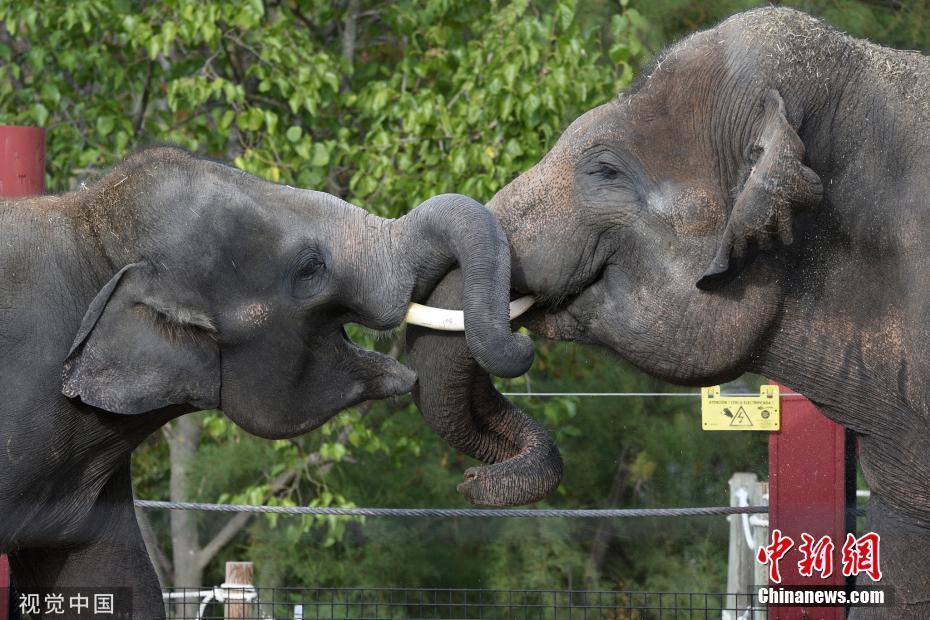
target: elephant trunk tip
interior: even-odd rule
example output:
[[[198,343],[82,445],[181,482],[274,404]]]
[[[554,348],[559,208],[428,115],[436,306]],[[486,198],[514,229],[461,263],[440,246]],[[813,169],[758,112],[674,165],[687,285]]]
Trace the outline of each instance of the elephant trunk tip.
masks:
[[[503,454],[492,455],[488,454],[476,455],[489,464],[469,468],[464,474],[464,480],[456,489],[474,506],[515,506],[537,502],[551,494],[560,484],[563,473],[563,463],[559,449],[550,436],[540,424],[518,409],[509,408],[503,418],[498,417],[491,421],[491,426],[499,428],[496,436],[498,440],[508,437],[518,446],[518,452],[511,456]]]
[[[524,374],[531,368],[535,355],[533,342],[528,335],[520,333],[503,334],[493,339],[468,338],[470,333],[466,330],[466,341],[476,361],[491,374],[503,378],[514,378]]]
[[[465,472],[463,482],[457,486],[457,490],[471,505],[487,507],[501,507],[525,505],[541,501],[551,494],[560,484],[563,473],[563,463],[559,452],[557,448],[547,452],[543,458],[528,467],[506,462],[470,468]]]

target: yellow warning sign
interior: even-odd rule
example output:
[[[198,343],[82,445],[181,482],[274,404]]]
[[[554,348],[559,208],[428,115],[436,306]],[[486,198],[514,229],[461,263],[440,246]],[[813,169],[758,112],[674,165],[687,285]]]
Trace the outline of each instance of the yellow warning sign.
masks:
[[[776,431],[780,429],[780,402],[778,385],[762,385],[759,396],[745,396],[721,395],[719,386],[704,387],[701,391],[702,428],[706,431],[731,431],[735,430]]]

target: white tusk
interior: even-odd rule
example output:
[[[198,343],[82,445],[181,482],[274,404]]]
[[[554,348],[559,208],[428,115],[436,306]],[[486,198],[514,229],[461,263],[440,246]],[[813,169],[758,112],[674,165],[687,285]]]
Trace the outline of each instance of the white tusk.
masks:
[[[442,331],[464,331],[464,315],[462,311],[436,308],[411,302],[405,319],[406,323]],[[526,312],[534,304],[535,300],[532,296],[525,296],[511,302],[509,308],[510,321],[517,318]]]

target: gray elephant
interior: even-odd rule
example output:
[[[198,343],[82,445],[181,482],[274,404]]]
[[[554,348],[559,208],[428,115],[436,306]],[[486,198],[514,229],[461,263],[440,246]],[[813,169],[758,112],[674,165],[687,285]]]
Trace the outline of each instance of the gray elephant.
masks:
[[[851,38],[807,15],[789,9],[767,8],[739,14],[666,50],[631,88],[573,121],[543,160],[502,189],[489,204],[511,240],[514,291],[536,296],[538,303],[524,324],[543,337],[604,345],[650,374],[681,385],[708,385],[730,380],[747,371],[760,373],[803,392],[830,418],[858,433],[861,465],[872,491],[867,528],[881,534],[882,584],[894,587],[895,609],[856,610],[857,617],[930,618],[930,228],[930,59],[917,53],[896,51]],[[558,484],[562,469],[558,451],[541,427],[498,393],[456,335],[409,331],[410,363],[421,377],[414,396],[431,426],[453,446],[489,464],[469,470],[460,489],[472,503],[487,505],[521,504],[542,498]],[[433,305],[455,307],[457,276],[451,275],[431,295]]]
[[[356,403],[409,392],[416,374],[389,357],[354,346],[342,326],[351,321],[379,330],[400,325],[412,297],[422,296],[457,262],[465,272],[466,325],[471,345],[492,373],[512,376],[526,371],[534,356],[529,338],[512,335],[507,314],[510,268],[506,237],[493,216],[477,202],[454,194],[434,198],[396,221],[377,218],[328,194],[269,183],[222,164],[171,147],[145,150],[122,162],[93,185],[68,194],[0,203],[0,468],[0,552],[10,553],[14,585],[21,590],[68,587],[131,588],[135,618],[163,618],[160,590],[134,516],[129,454],[141,440],[172,418],[200,408],[220,408],[242,428],[261,437],[287,438],[316,428],[340,410]]]

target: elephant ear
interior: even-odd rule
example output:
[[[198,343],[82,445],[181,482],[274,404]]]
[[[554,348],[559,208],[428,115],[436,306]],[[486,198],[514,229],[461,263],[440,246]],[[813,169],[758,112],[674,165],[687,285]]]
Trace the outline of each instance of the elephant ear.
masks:
[[[151,267],[141,263],[133,263],[123,268],[99,291],[86,312],[63,368],[63,395],[79,399],[86,404],[119,414],[138,414],[175,404],[189,404],[199,408],[213,408],[219,406],[220,376],[219,349],[214,339],[215,329],[207,316],[193,308],[191,295],[177,292],[169,293],[159,281]]]
[[[820,179],[815,172],[803,164],[805,149],[803,143],[787,119],[783,100],[777,90],[769,89],[764,96],[761,132],[750,150],[754,157],[752,168],[737,195],[714,259],[696,285],[703,290],[714,289],[732,279],[752,243],[760,249],[768,249],[776,238],[785,244],[791,244],[793,217],[796,212],[817,206],[821,201],[823,189]]]

